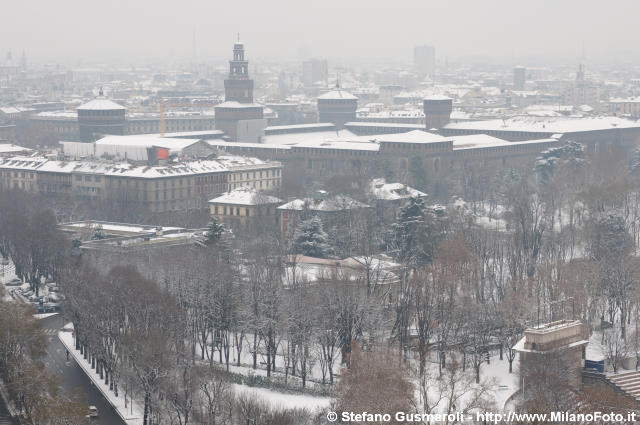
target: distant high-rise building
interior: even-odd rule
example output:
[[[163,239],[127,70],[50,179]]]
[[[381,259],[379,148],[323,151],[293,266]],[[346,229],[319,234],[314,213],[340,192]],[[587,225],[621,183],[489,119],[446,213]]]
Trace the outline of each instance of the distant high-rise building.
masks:
[[[518,91],[524,90],[526,78],[526,68],[522,66],[516,66],[513,70],[513,85],[515,90],[520,90]]]
[[[21,62],[21,66],[22,70],[26,70],[27,68],[27,59],[25,50],[23,48]]]
[[[320,82],[326,85],[328,80],[328,63],[326,59],[312,59],[303,62],[303,84],[307,87],[312,85],[317,82]]]
[[[586,78],[585,65],[583,64],[579,64],[575,82],[570,83],[567,87],[564,94],[564,103],[570,105],[577,106],[588,105],[598,110],[600,106],[600,85]]]
[[[425,45],[414,47],[414,68],[417,74],[423,77],[429,75],[434,75],[435,71],[435,48],[431,46]]]

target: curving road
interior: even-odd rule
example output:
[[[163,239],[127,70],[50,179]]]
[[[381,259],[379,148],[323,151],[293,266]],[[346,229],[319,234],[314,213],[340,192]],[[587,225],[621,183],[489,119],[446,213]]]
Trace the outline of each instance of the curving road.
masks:
[[[63,326],[62,315],[56,315],[41,320],[43,327],[47,335],[48,343],[47,354],[44,360],[47,368],[50,372],[60,379],[60,383],[62,388],[67,391],[72,391],[79,388],[85,393],[89,404],[97,407],[101,416],[92,420],[92,424],[98,425],[126,425],[124,422],[89,379],[81,368],[75,362],[72,356],[67,363],[66,356],[66,350],[58,338],[57,333]],[[1,418],[0,425],[2,425]]]

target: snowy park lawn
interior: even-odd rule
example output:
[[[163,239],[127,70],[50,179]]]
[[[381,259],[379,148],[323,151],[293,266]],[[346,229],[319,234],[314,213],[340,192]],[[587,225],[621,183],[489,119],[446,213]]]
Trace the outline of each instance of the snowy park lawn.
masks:
[[[513,363],[513,373],[509,374],[509,365],[506,356],[503,360],[499,360],[499,355],[491,356],[490,364],[483,363],[481,367],[481,375],[482,379],[495,379],[494,393],[493,395],[496,401],[496,405],[498,409],[503,409],[508,398],[517,391],[519,387],[518,380],[519,375],[517,369],[518,359],[516,358]]]
[[[263,388],[250,387],[245,385],[233,384],[233,389],[237,395],[244,394],[252,394],[256,396],[274,407],[278,406],[287,409],[292,409],[303,408],[311,411],[322,410],[328,410],[331,403],[331,398],[325,397],[319,397],[308,395],[300,395],[287,393],[283,393]]]

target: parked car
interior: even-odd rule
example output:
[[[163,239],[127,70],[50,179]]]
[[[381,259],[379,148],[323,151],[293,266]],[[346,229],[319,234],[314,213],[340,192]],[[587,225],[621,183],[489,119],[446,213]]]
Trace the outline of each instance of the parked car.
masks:
[[[57,305],[56,305],[52,303],[46,303],[48,304],[36,305],[34,306],[38,314],[39,313],[52,313],[57,311]]]
[[[90,406],[89,407],[87,417],[90,418],[95,418],[99,417],[99,413],[97,407],[92,405]]]
[[[15,278],[6,283],[7,286],[20,286],[22,283],[19,279]]]

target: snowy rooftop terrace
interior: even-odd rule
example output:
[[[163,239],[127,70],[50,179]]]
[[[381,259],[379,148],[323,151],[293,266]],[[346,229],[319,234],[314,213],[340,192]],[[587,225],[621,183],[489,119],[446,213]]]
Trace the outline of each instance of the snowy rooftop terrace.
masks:
[[[187,229],[176,227],[145,225],[88,220],[66,223],[60,225],[61,230],[72,234],[83,242],[82,249],[87,250],[106,250],[111,251],[115,250],[130,249],[147,246],[181,245],[195,243],[203,238],[204,229]],[[96,235],[101,235],[97,239]]]
[[[159,232],[175,232],[183,229],[176,227],[159,226],[132,224],[111,222],[88,220],[84,221],[79,221],[60,224],[62,230],[75,232],[92,231],[100,230],[106,235],[126,236],[155,234]]]
[[[541,117],[519,116],[503,120],[501,119],[481,121],[474,121],[450,123],[443,128],[448,129],[453,129],[487,131],[508,131],[531,132],[556,133],[566,133],[605,130],[616,128],[635,128],[640,127],[640,122],[609,116],[582,118],[560,117]]]

